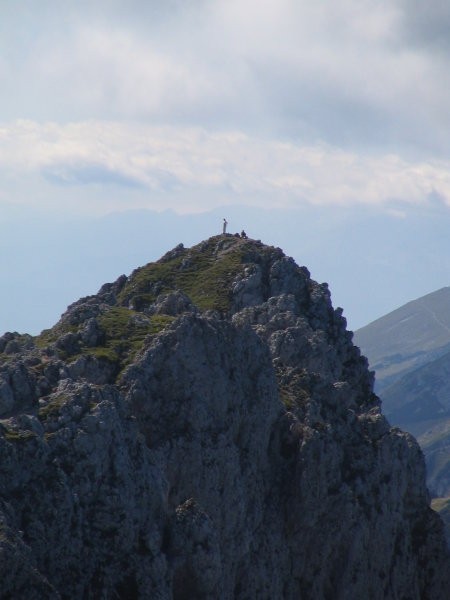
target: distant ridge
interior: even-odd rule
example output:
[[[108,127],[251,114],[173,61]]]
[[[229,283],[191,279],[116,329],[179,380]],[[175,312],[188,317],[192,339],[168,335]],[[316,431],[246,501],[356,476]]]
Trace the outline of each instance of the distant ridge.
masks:
[[[441,356],[450,350],[450,287],[443,288],[412,301],[387,314],[355,332],[354,341],[369,359],[370,367],[376,371],[376,389],[378,393],[407,373]]]
[[[427,484],[433,496],[444,498],[450,497],[450,287],[445,287],[410,302],[359,330],[355,333],[354,340],[368,358],[371,367],[376,373],[376,391],[381,398],[384,411],[391,423],[413,433],[417,438],[425,455],[427,466]]]

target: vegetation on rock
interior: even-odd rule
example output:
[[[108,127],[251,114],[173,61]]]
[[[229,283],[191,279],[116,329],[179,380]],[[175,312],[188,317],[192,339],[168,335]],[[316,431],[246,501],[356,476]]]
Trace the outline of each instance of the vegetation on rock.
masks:
[[[373,379],[365,359],[353,344],[341,311],[333,308],[327,286],[313,281],[306,268],[299,267],[279,249],[230,235],[221,235],[188,249],[179,245],[155,263],[148,264],[72,304],[55,326],[35,338],[0,337],[0,348],[9,359],[0,361],[0,596],[7,598],[120,598],[143,599],[222,598],[228,600],[275,598],[314,600],[357,598],[428,598],[442,600],[450,597],[450,562],[438,517],[429,507],[422,456],[412,437],[388,425],[372,389]]]
[[[244,241],[236,238],[229,238],[220,244],[220,235],[200,244],[188,250],[184,249],[155,263],[151,263],[134,271],[118,296],[119,302],[130,306],[138,310],[148,307],[157,299],[158,295],[178,290],[186,294],[200,310],[217,310],[224,314],[229,310],[231,294],[230,284],[243,267],[246,245]]]

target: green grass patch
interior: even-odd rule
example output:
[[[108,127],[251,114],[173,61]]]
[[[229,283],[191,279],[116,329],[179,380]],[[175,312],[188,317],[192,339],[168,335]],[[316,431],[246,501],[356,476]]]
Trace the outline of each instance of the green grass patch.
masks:
[[[290,382],[279,383],[279,397],[284,406],[288,410],[293,410],[297,408],[302,408],[309,399],[310,395],[302,386],[302,383],[299,376],[293,376]],[[277,372],[277,379],[281,376],[280,372]]]
[[[150,318],[150,333],[153,335],[160,333],[163,329],[175,320],[175,317],[167,315],[161,315],[155,315]]]
[[[120,355],[119,350],[112,347],[102,346],[95,347],[83,348],[81,353],[76,355],[72,356],[70,362],[72,362],[77,359],[81,355],[89,355],[95,357],[96,359],[106,361],[115,364],[120,360]]]
[[[38,415],[39,419],[44,420],[48,418],[57,417],[60,413],[62,406],[68,401],[69,397],[63,394],[61,394],[54,397],[49,403],[42,407],[38,411]]]
[[[279,392],[280,396],[280,399],[282,403],[287,410],[292,410],[295,406],[296,405],[294,396],[293,395],[289,390],[284,388],[280,388]]]
[[[155,315],[151,317],[146,317],[125,307],[111,307],[98,317],[98,324],[104,335],[104,340],[101,345],[93,347],[83,347],[80,353],[71,357],[71,362],[82,356],[92,356],[99,360],[107,361],[114,365],[118,374],[126,367],[143,347],[145,339],[150,335],[155,335],[161,331],[174,320],[174,317],[163,315]]]
[[[118,299],[121,304],[131,304],[138,311],[155,301],[159,294],[168,293],[175,290],[179,290],[185,293],[197,307],[203,310],[214,309],[223,313],[229,310],[231,297],[230,284],[243,267],[243,250],[239,247],[233,247],[234,241],[230,239],[230,249],[214,254],[217,246],[217,238],[213,238],[208,242],[197,246],[172,259],[151,263],[133,272],[120,294]]]
[[[68,333],[76,333],[78,329],[78,326],[59,322],[52,328],[43,330],[40,334],[34,337],[34,342],[37,348],[42,349],[54,343],[62,336]]]
[[[37,437],[36,433],[28,430],[20,431],[9,429],[5,431],[4,436],[5,439],[10,442],[26,442]]]
[[[126,355],[133,355],[141,349],[146,338],[150,334],[156,334],[173,321],[174,317],[163,315],[155,315],[151,317],[144,317],[137,312],[124,307],[112,307],[99,317],[98,321],[99,325],[105,336],[105,342],[103,346],[95,348],[97,352],[112,352],[120,358]]]

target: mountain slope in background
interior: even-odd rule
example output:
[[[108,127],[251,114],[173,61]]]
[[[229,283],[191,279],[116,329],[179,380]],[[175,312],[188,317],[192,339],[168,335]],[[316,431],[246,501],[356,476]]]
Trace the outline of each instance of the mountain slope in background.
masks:
[[[369,359],[371,368],[376,371],[376,391],[380,392],[407,373],[415,370],[422,365],[432,361],[450,350],[450,287],[446,287],[410,302],[371,323],[355,332],[355,342]],[[387,413],[391,412],[388,403],[385,408]]]
[[[373,379],[339,309],[333,309],[327,284],[316,284],[305,267],[299,267],[279,249],[230,235],[219,235],[189,249],[180,244],[155,263],[148,264],[72,304],[56,325],[35,337],[10,333],[0,338],[0,592],[1,598],[104,598],[178,600],[238,599],[334,600],[402,598],[444,600],[450,598],[450,560],[440,518],[429,506],[423,458],[414,437],[388,425],[372,389]]]
[[[425,454],[427,465],[427,483],[433,495],[439,497],[450,497],[450,288],[446,287],[411,302],[355,332],[355,342],[369,359],[370,367],[376,371],[376,389],[382,399],[384,411],[391,423],[415,434]]]

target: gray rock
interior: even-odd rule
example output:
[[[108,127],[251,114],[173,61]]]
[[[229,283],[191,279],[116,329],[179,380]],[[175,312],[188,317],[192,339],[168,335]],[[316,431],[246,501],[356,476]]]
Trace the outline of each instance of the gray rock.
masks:
[[[388,424],[373,393],[373,377],[345,327],[342,311],[333,309],[327,285],[320,285],[279,250],[233,236],[218,236],[190,250],[178,247],[161,260],[187,255],[192,271],[200,252],[203,264],[229,259],[234,251],[243,263],[227,262],[229,315],[193,307],[186,290],[172,289],[153,304],[154,313],[172,316],[171,324],[158,332],[140,336],[138,324],[147,332],[151,318],[148,305],[134,315],[134,339],[115,342],[134,345],[117,373],[93,353],[61,360],[51,348],[65,348],[69,353],[80,344],[103,349],[95,319],[118,301],[117,295],[139,272],[117,285],[104,286],[100,294],[72,304],[52,333],[58,338],[44,350],[29,346],[0,366],[0,597],[26,598],[253,599],[343,600],[400,598],[446,600],[450,595],[450,561],[439,517],[429,507],[423,456],[413,438]]]
[[[10,413],[14,406],[14,395],[8,381],[3,376],[0,380],[0,416]]]
[[[94,317],[87,320],[80,332],[80,337],[81,343],[85,346],[90,347],[94,347],[101,344],[104,338],[104,335],[99,326],[96,318]]]
[[[187,295],[179,291],[176,291],[171,293],[158,296],[156,301],[148,312],[155,314],[163,314],[171,316],[176,316],[186,312],[197,313],[198,309],[193,304]]]

